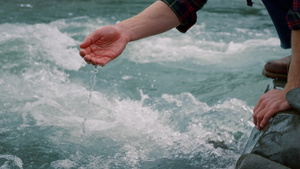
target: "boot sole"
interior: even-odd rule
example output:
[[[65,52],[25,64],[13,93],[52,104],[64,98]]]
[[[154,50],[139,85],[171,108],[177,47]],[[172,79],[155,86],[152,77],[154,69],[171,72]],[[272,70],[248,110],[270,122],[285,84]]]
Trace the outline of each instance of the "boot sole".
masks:
[[[287,80],[287,74],[281,74],[273,73],[269,72],[264,69],[263,69],[262,73],[264,76],[269,78],[283,80]]]

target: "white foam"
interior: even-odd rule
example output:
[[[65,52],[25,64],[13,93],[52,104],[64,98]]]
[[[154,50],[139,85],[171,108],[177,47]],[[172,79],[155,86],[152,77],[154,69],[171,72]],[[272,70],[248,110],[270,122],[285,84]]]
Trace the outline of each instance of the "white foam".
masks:
[[[124,100],[113,99],[109,99],[104,95],[96,91],[92,93],[92,97],[89,105],[83,100],[85,92],[79,93],[74,91],[82,90],[75,86],[71,87],[68,83],[69,90],[65,90],[62,86],[47,89],[53,91],[49,93],[43,93],[42,98],[35,102],[27,104],[25,110],[30,112],[31,116],[35,118],[37,126],[56,126],[61,127],[73,134],[69,141],[77,142],[75,138],[80,136],[81,124],[86,117],[85,128],[86,132],[85,139],[87,140],[99,136],[108,138],[122,145],[122,151],[126,153],[121,159],[129,165],[136,166],[139,160],[149,160],[155,158],[176,158],[172,155],[182,154],[180,158],[188,158],[196,153],[210,151],[215,151],[212,145],[206,143],[208,138],[222,142],[231,148],[236,147],[234,151],[228,152],[225,149],[229,159],[236,155],[235,151],[239,151],[242,145],[236,146],[236,141],[231,134],[238,132],[243,133],[242,140],[247,138],[247,134],[250,127],[248,121],[251,116],[250,109],[243,101],[236,99],[231,99],[222,103],[217,104],[211,107],[204,103],[199,101],[189,93],[174,96],[165,94],[160,98],[156,98],[155,105],[149,106],[142,105],[144,99],[151,99],[141,93],[143,100],[139,100],[123,99]],[[178,130],[182,123],[186,123],[186,128],[185,132]],[[162,102],[166,108],[160,110],[155,107]],[[50,94],[58,88],[61,88],[59,95],[55,94]],[[215,155],[219,156],[223,156],[225,152],[217,151]],[[64,99],[64,103],[59,101]],[[173,103],[176,103],[174,108]],[[187,118],[191,120],[186,121]]]
[[[226,51],[225,52],[226,54],[230,54],[241,53],[245,51],[245,49],[250,48],[262,47],[265,46],[265,47],[270,46],[279,46],[280,44],[280,42],[278,38],[270,38],[265,40],[257,39],[253,39],[247,40],[241,43],[236,43],[232,41],[228,44],[228,47]]]
[[[50,167],[54,168],[55,169],[62,169],[60,168],[69,169],[78,167],[75,162],[72,161],[68,159],[64,159],[66,160],[59,160],[51,162]]]
[[[164,94],[160,97],[156,98],[152,98],[140,92],[141,96],[141,100],[124,99],[120,100],[118,95],[112,96],[105,95],[97,91],[92,92],[90,103],[87,102],[89,90],[84,87],[70,82],[67,75],[63,72],[50,66],[38,71],[31,69],[26,71],[22,74],[22,78],[10,75],[1,74],[1,79],[9,82],[14,81],[10,86],[2,86],[3,94],[6,90],[14,92],[9,94],[13,99],[18,98],[24,102],[25,106],[22,104],[15,104],[15,111],[25,113],[22,127],[26,128],[30,122],[27,118],[33,117],[36,126],[56,126],[71,134],[65,139],[71,142],[78,143],[81,137],[82,124],[85,118],[85,140],[93,139],[96,137],[104,137],[122,145],[120,152],[126,152],[122,157],[124,163],[133,166],[137,165],[139,160],[148,160],[160,158],[177,158],[173,156],[181,153],[181,158],[188,158],[200,152],[215,151],[214,147],[206,142],[208,138],[218,141],[222,141],[228,146],[234,149],[234,151],[226,152],[229,159],[236,155],[235,151],[238,151],[242,145],[236,146],[237,142],[241,145],[247,136],[250,127],[249,118],[251,118],[251,110],[244,101],[236,99],[230,99],[224,102],[209,107],[206,103],[197,100],[191,93],[184,93],[177,95]],[[238,132],[242,133],[240,140],[235,140],[232,135]],[[145,100],[149,100],[154,103],[150,105],[145,105]],[[61,139],[53,137],[50,138],[54,143]],[[223,156],[226,150],[213,153],[220,153],[219,156]],[[22,96],[17,95],[22,92],[26,93]],[[23,85],[23,79],[27,85]]]
[[[128,52],[130,57],[129,59],[135,62],[143,63],[156,62],[154,63],[173,62],[178,62],[183,61],[189,59],[193,59],[194,63],[201,64],[209,64],[220,63],[227,58],[236,55],[244,54],[247,49],[251,50],[255,49],[258,50],[262,50],[266,47],[275,47],[280,45],[278,38],[270,37],[263,40],[261,36],[257,35],[252,37],[241,42],[229,41],[231,42],[227,43],[221,40],[219,41],[212,41],[204,39],[197,39],[190,34],[186,34],[182,35],[178,33],[178,37],[167,37],[170,35],[160,35],[153,37],[141,40],[130,44]],[[217,34],[221,37],[220,33]]]
[[[5,162],[2,166],[0,166],[1,169],[12,168],[12,167],[14,168],[18,167],[16,168],[22,169],[23,167],[23,163],[21,159],[20,158],[13,155],[0,155],[0,159],[5,159],[9,161]],[[12,161],[13,165],[14,166],[12,166],[6,162],[11,161]]]
[[[33,8],[33,5],[29,4],[20,4],[20,7],[23,8]]]
[[[53,62],[62,68],[70,70],[77,70],[84,65],[84,61],[79,55],[77,47],[79,43],[71,37],[66,33],[61,32],[57,27],[46,24],[37,24],[33,25],[19,24],[2,24],[0,27],[1,36],[0,37],[0,44],[9,42],[14,41],[22,41],[24,46],[18,47],[18,50],[25,49],[27,51],[21,51],[27,56],[23,58],[25,63],[28,60],[36,61],[41,60],[45,61],[46,60]]]

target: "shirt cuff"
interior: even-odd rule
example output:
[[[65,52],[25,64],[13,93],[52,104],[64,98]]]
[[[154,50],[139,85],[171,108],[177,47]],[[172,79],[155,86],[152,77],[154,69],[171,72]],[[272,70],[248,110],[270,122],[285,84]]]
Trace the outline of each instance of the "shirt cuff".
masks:
[[[167,4],[173,11],[177,16],[180,22],[180,26],[176,27],[180,32],[184,33],[195,24],[197,20],[197,16],[196,12],[203,7],[207,0],[160,0],[163,2]]]
[[[300,28],[300,14],[297,12],[292,11],[294,10],[289,10],[286,19],[287,17],[287,22],[290,29],[293,30],[299,30]]]

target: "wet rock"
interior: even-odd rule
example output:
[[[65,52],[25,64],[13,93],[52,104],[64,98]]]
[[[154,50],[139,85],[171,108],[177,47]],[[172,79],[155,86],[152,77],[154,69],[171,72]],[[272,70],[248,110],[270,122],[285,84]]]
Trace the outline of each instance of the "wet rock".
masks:
[[[290,169],[287,167],[282,165],[265,158],[255,154],[248,154],[241,156],[241,157],[237,163],[237,165],[236,169]]]
[[[260,169],[257,167],[250,166],[250,163],[260,164],[266,166],[274,166],[290,168],[300,168],[300,110],[292,109],[287,111],[279,112],[272,118],[270,120],[266,127],[261,131],[260,131],[255,128],[253,128],[247,143],[244,150],[243,154],[238,161],[236,165],[237,169],[243,168],[244,169],[253,169],[251,168]],[[275,81],[268,86],[267,91],[274,88],[279,89],[281,86],[276,85]],[[300,92],[299,94],[293,93],[293,96],[287,96],[291,98],[290,102],[295,102],[299,103],[299,101],[295,100],[294,101],[295,97],[299,97]],[[282,83],[276,83],[278,84],[285,85]],[[299,92],[298,90],[295,92]]]
[[[293,89],[286,94],[286,98],[288,102],[290,105],[291,106],[295,109],[299,111],[300,111],[300,88],[296,88],[294,89]]]
[[[214,148],[229,149],[229,148],[225,143],[224,141],[220,141],[210,140],[210,139],[206,142],[213,145],[214,147]]]
[[[276,115],[269,123],[269,124],[263,131],[259,131],[254,128],[251,134],[245,149],[244,154],[256,154],[261,156],[274,162],[279,163],[285,166],[292,168],[300,168],[300,117],[299,112],[293,110],[281,112]]]

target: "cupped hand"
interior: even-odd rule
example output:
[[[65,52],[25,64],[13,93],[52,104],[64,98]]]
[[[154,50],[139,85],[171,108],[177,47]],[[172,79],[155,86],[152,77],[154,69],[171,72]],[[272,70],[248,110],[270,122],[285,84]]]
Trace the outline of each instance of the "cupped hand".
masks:
[[[278,112],[290,109],[291,108],[287,101],[285,97],[286,93],[285,91],[284,91],[273,89],[263,95],[259,100],[253,111],[253,121],[256,126],[258,130],[261,130],[267,123],[272,116]]]
[[[105,26],[103,27],[98,29],[88,36],[85,39],[80,46],[81,50],[80,49],[80,54],[84,59],[87,63],[90,63],[94,65],[98,65],[103,66],[105,65],[117,57],[122,53],[129,41],[129,40],[128,36],[124,33],[122,32],[114,26]]]

